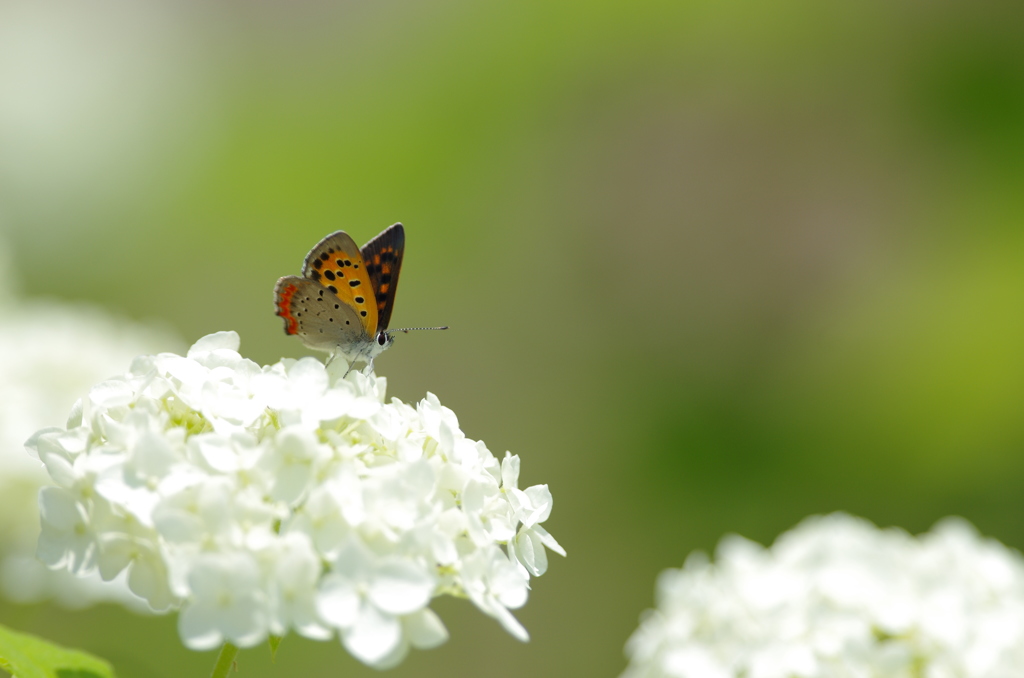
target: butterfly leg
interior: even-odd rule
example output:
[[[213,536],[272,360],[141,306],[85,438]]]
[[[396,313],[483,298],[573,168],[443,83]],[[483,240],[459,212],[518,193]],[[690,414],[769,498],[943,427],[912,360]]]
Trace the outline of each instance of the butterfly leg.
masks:
[[[354,360],[349,362],[346,370],[342,377],[343,381],[352,370],[355,362]],[[325,368],[329,365],[334,361],[338,354],[332,352],[325,363]]]

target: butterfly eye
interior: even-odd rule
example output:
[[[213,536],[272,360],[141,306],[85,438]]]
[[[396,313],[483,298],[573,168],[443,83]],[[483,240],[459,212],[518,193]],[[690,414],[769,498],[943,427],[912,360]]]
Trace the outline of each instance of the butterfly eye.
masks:
[[[376,339],[377,343],[381,346],[385,346],[388,341],[388,337],[386,332],[382,331],[378,333]]]

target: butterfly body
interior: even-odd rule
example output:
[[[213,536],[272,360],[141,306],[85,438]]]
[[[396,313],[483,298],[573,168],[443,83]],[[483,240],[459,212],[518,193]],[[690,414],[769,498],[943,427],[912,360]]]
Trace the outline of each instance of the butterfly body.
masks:
[[[393,339],[387,331],[393,306],[404,249],[404,228],[399,222],[386,229],[362,248],[358,248],[350,236],[342,230],[323,238],[309,253],[305,259],[301,276],[286,276],[279,279],[275,288],[275,304],[278,316],[283,317],[286,334],[295,335],[308,347],[343,357],[351,364],[357,361],[365,362],[372,368],[373,360],[393,343]]]

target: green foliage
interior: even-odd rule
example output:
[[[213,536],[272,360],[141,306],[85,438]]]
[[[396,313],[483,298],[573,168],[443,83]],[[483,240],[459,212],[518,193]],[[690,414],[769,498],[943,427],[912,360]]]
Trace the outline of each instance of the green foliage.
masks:
[[[35,636],[15,632],[0,625],[0,666],[16,678],[113,678],[115,674],[109,664],[102,660],[80,651],[63,648]]]
[[[282,637],[278,636],[270,636],[268,641],[271,652],[271,660],[275,662],[278,649],[283,639]]]

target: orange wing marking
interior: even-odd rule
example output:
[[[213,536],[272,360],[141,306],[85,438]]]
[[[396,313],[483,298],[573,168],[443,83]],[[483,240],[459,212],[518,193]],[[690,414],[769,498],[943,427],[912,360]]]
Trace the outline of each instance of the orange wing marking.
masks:
[[[279,299],[277,315],[283,318],[286,322],[285,333],[292,336],[298,332],[298,319],[291,315],[291,302],[292,298],[297,291],[297,287],[293,284],[289,283],[279,290]]]
[[[347,305],[353,307],[366,331],[371,337],[375,332],[378,319],[378,310],[375,304],[370,302],[376,302],[371,284],[360,257],[351,255],[339,250],[332,249],[321,253],[311,264],[308,275],[310,279],[320,283]]]
[[[390,262],[394,256],[394,248],[389,246],[382,249],[379,253],[374,255],[373,262],[375,269],[380,271],[380,275],[382,280],[377,291],[379,296],[377,303],[378,311],[382,311],[386,305],[387,301],[385,296],[390,288],[390,282],[384,282],[384,280],[390,281],[392,266]],[[383,260],[381,255],[388,255],[383,257]]]

